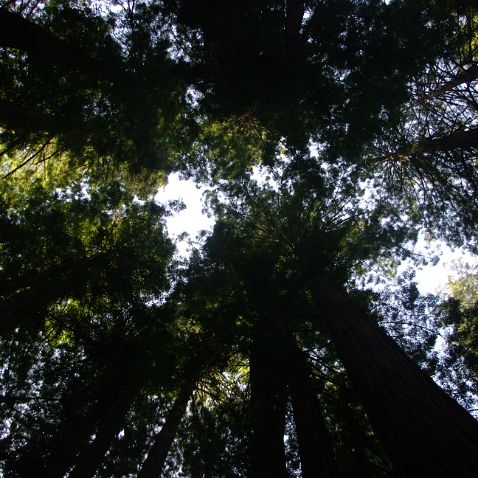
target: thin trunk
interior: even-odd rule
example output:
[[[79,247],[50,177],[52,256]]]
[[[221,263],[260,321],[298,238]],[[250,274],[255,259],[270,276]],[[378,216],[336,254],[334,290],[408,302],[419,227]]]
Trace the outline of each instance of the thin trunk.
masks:
[[[166,459],[172,443],[176,435],[180,422],[186,411],[186,408],[194,388],[194,381],[190,380],[185,383],[179,393],[169,413],[165,422],[160,431],[156,436],[153,444],[138,474],[138,478],[156,478],[160,477]]]
[[[100,415],[101,406],[99,402],[90,407],[84,415],[80,416],[76,413],[72,420],[72,417],[66,419],[64,432],[55,440],[55,445],[41,469],[32,470],[31,477],[40,478],[63,478],[68,471],[74,465],[78,452],[87,446],[88,441],[90,437],[94,432]],[[27,478],[26,474],[23,478]],[[73,408],[75,403],[72,403]]]
[[[97,391],[97,399],[88,408],[84,414],[78,413],[78,394],[72,392],[67,409],[71,411],[64,419],[63,433],[55,441],[55,447],[50,454],[44,469],[43,478],[62,478],[73,468],[69,478],[74,476],[84,478],[92,476],[103,459],[116,430],[124,421],[126,413],[141,387],[143,376],[136,371],[132,345],[120,344],[120,337],[114,341],[114,351],[118,354],[115,363],[111,363],[97,379],[101,388]],[[126,349],[132,355],[121,353]],[[91,436],[96,434],[95,438],[90,444]],[[73,415],[74,421],[68,418]]]
[[[296,426],[302,473],[302,478],[331,477],[337,477],[338,473],[331,441],[320,406],[317,396],[313,389],[310,370],[305,355],[299,348],[294,338],[290,336],[288,347],[288,381],[291,395],[294,418]]]
[[[451,398],[413,362],[371,317],[357,309],[346,293],[338,289],[315,285],[311,290],[317,304],[322,312],[321,316],[328,327],[338,352],[376,432],[388,454],[398,477],[425,476],[442,477],[459,476],[463,478],[478,476],[478,423],[455,401]]]
[[[357,422],[353,416],[348,416],[346,424],[347,424],[350,435],[352,441],[354,462],[355,469],[357,476],[368,477],[376,476],[376,470],[374,470],[366,452],[366,449],[364,445],[366,437],[364,431]]]
[[[453,78],[443,84],[439,87],[428,92],[428,93],[421,96],[414,101],[413,105],[419,105],[427,101],[435,98],[463,84],[469,84],[474,81],[478,79],[478,65],[476,64],[471,66],[467,69],[458,74]]]
[[[390,160],[400,160],[411,157],[418,154],[431,154],[441,152],[448,152],[457,149],[463,149],[478,148],[478,128],[470,128],[469,130],[463,131],[456,131],[444,136],[438,136],[434,138],[423,138],[413,144],[406,144],[400,147],[393,153],[380,156],[371,159],[372,162],[376,162]]]
[[[69,475],[69,478],[89,478],[93,476],[103,461],[106,454],[113,441],[123,427],[126,415],[131,405],[133,397],[122,397],[121,402],[113,405],[106,409],[99,423],[95,438],[88,446],[82,448],[75,461],[75,466]]]
[[[286,400],[285,384],[281,381],[279,364],[274,358],[275,354],[268,350],[266,342],[258,339],[251,350],[250,359],[251,409],[252,431],[250,449],[251,478],[263,478],[268,476],[276,478],[288,478],[286,463],[284,443]]]
[[[340,404],[340,413],[344,421],[344,426],[349,436],[346,446],[352,451],[353,457],[353,470],[357,476],[371,478],[377,476],[382,476],[384,468],[380,465],[374,464],[370,459],[371,454],[375,455],[385,467],[389,466],[391,474],[391,466],[389,461],[381,452],[383,448],[378,444],[376,438],[368,435],[368,427],[364,425],[356,415],[357,411],[352,409],[354,404],[359,403],[350,389],[346,388],[339,396]],[[379,449],[376,449],[378,445]]]

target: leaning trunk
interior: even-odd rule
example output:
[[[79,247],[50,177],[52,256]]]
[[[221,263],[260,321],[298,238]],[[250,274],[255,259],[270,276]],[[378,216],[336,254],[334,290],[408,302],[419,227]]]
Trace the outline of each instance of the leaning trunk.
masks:
[[[53,446],[47,456],[42,459],[41,455],[36,448],[33,453],[29,452],[21,456],[17,466],[18,474],[23,478],[63,478],[74,464],[76,455],[80,449],[85,446],[89,438],[94,432],[97,418],[97,414],[93,410],[90,410],[82,416],[76,416],[68,415],[64,428],[56,438]]]
[[[185,413],[190,398],[194,388],[194,381],[188,381],[180,391],[169,413],[165,422],[160,431],[156,436],[153,444],[146,458],[138,475],[138,478],[157,478],[160,476],[171,445],[174,439],[181,420]]]
[[[76,459],[76,463],[74,468],[69,475],[69,478],[88,478],[92,477],[103,462],[106,454],[116,436],[118,435],[124,425],[126,415],[131,404],[133,397],[124,397],[117,403],[104,410],[104,414],[99,423],[96,435],[92,443],[82,449]]]
[[[454,89],[458,86],[463,85],[468,85],[477,79],[478,79],[478,65],[475,64],[466,69],[459,73],[454,77],[435,89],[430,90],[428,93],[418,98],[414,101],[414,105],[419,105],[438,97]]]
[[[376,432],[388,454],[398,477],[425,476],[443,477],[458,476],[462,478],[478,476],[478,456],[476,452],[478,441],[478,423],[411,360],[370,316],[356,308],[346,293],[336,288],[324,288],[319,285],[312,288],[313,296],[322,313],[323,319],[328,327],[338,352]]]
[[[478,148],[478,128],[474,127],[467,130],[457,130],[445,135],[428,138],[419,139],[416,143],[406,144],[398,148],[395,152],[372,158],[369,160],[373,162],[390,161],[400,161],[404,158],[408,158],[423,154],[428,155],[438,153],[445,153],[456,150],[469,150]]]
[[[1,7],[0,12],[0,46],[17,49],[31,53],[48,54],[58,53],[60,50],[66,52],[67,48],[63,41],[57,37],[45,28],[26,19],[17,13]]]
[[[64,422],[64,427],[62,431],[56,439],[52,450],[48,457],[39,469],[31,470],[31,474],[23,474],[24,478],[34,477],[47,478],[63,478],[75,463],[77,454],[87,447],[88,441],[91,436],[95,431],[103,407],[107,406],[106,397],[107,393],[103,393],[99,400],[88,408],[88,410],[82,416],[74,411],[75,403],[76,402],[72,401]]]
[[[311,380],[311,373],[305,355],[299,348],[294,338],[290,336],[288,347],[288,379],[297,434],[302,473],[302,478],[331,477],[336,477],[338,474],[332,445],[316,393],[314,392]]]

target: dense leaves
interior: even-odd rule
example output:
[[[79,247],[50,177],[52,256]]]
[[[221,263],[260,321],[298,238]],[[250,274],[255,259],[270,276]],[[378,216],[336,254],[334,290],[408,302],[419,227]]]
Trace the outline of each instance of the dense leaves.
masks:
[[[450,296],[420,296],[412,270],[392,278],[401,259],[418,262],[413,246],[421,232],[476,251],[477,209],[477,10],[472,1],[270,0],[234,2],[171,0],[97,2],[12,0],[0,6],[0,404],[0,473],[14,477],[213,477],[462,476],[477,476],[478,425],[456,400],[472,413],[477,407],[477,322],[476,271],[466,270],[450,286]],[[167,218],[182,207],[179,203],[159,204],[153,195],[173,170],[208,186],[205,208],[216,220],[213,230],[202,235],[188,257],[179,257],[165,227]],[[378,270],[388,275],[388,283],[374,289],[368,285]]]

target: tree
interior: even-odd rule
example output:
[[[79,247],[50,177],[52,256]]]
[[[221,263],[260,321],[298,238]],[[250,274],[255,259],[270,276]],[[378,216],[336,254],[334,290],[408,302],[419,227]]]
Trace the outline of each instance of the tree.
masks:
[[[2,57],[2,78],[0,111],[3,141],[6,151],[44,144],[47,139],[57,138],[57,151],[68,151],[74,162],[97,161],[111,156],[116,164],[128,162],[131,169],[138,170],[145,167],[170,171],[177,150],[173,152],[174,135],[179,134],[183,143],[187,138],[188,120],[180,120],[185,93],[180,78],[173,73],[175,67],[167,54],[168,42],[153,30],[157,7],[144,4],[138,6],[138,11],[130,9],[125,18],[103,17],[84,5],[60,3],[47,3],[43,9],[33,11],[29,20],[14,10],[22,6],[13,4],[13,11],[3,7],[0,14]],[[111,31],[116,22],[120,38],[115,38]],[[142,158],[142,164],[136,163],[134,158]],[[180,127],[175,133],[174,123]],[[156,135],[162,128],[163,134]]]
[[[475,398],[478,390],[477,371],[477,360],[476,299],[477,288],[476,283],[477,278],[475,268],[459,263],[456,266],[456,272],[460,275],[454,280],[449,280],[449,296],[442,300],[441,307],[440,324],[443,329],[443,334],[446,340],[444,353],[440,357],[440,372],[439,376],[448,391],[476,412]]]
[[[397,291],[380,294],[358,285],[370,268],[414,257],[409,248],[421,231],[473,249],[476,245],[476,7],[470,2],[343,0],[220,2],[165,0],[126,2],[12,2],[0,7],[0,135],[3,178],[0,183],[0,355],[0,409],[4,419],[0,436],[1,471],[13,477],[79,477],[154,476],[238,478],[248,476],[354,476],[477,475],[478,467],[473,446],[478,440],[478,423],[430,378],[430,374],[469,409],[473,409],[475,307],[419,295],[409,276]],[[166,236],[165,219],[179,204],[159,205],[152,195],[171,170],[209,184],[207,210],[217,218],[213,232],[203,235],[189,258],[174,257],[174,243]],[[450,341],[441,354],[435,347],[441,334]]]
[[[456,16],[444,19],[432,5],[409,2],[360,2],[349,0],[336,5],[328,2],[262,1],[224,9],[220,3],[169,1],[129,2],[119,12],[102,15],[80,3],[46,3],[44,8],[27,8],[21,3],[12,2],[2,9],[2,101],[0,110],[4,141],[9,149],[21,150],[27,144],[41,144],[47,136],[59,137],[62,146],[80,160],[93,149],[93,158],[111,156],[137,169],[143,166],[169,171],[180,167],[177,161],[187,151],[206,118],[221,121],[231,117],[249,115],[267,128],[276,139],[284,137],[290,147],[303,149],[311,139],[330,142],[356,155],[358,145],[371,139],[388,123],[383,112],[395,118],[397,110],[407,98],[406,82],[436,56],[455,32]],[[335,131],[326,125],[335,124]],[[345,139],[337,143],[341,134]]]
[[[476,7],[465,3],[454,6],[461,19],[456,28],[455,37],[449,46],[411,82],[411,99],[404,105],[400,122],[383,137],[369,146],[365,159],[369,166],[378,170],[381,177],[385,171],[394,179],[388,183],[388,190],[407,198],[407,207],[423,217],[423,221],[442,222],[441,232],[434,233],[443,236],[445,228],[450,231],[447,239],[459,243],[466,237],[469,243],[474,241],[476,222],[475,216],[477,191],[476,164],[477,141],[476,120],[477,103],[476,80],[477,47],[476,40],[477,15]],[[447,221],[455,223],[453,227],[443,224]],[[413,192],[409,198],[406,191]]]
[[[388,454],[397,473],[407,476],[418,469],[445,475],[451,472],[448,466],[461,467],[460,474],[472,476],[476,467],[470,448],[462,457],[451,458],[453,454],[476,441],[477,425],[473,418],[454,402],[414,364],[378,326],[365,310],[352,299],[343,286],[350,268],[347,262],[347,246],[341,251],[336,249],[352,231],[357,227],[356,217],[345,218],[340,226],[321,219],[328,215],[327,204],[322,204],[324,190],[317,196],[313,218],[301,211],[302,224],[297,225],[298,210],[291,209],[296,203],[305,206],[300,194],[306,191],[308,202],[313,196],[313,187],[303,188],[301,182],[307,173],[302,170],[296,185],[286,173],[282,179],[288,187],[287,192],[292,196],[275,198],[273,193],[256,189],[254,198],[247,190],[243,195],[242,209],[238,214],[251,220],[251,225],[264,235],[264,240],[274,244],[266,249],[282,247],[282,254],[294,261],[319,310],[320,317],[330,334],[339,355],[380,439]],[[362,216],[361,232],[366,238],[369,227],[380,238],[380,226]],[[442,463],[436,453],[438,449],[448,450],[446,459]],[[366,248],[353,251],[355,261],[360,251],[366,257],[372,252]],[[453,436],[452,442],[440,444],[434,440]],[[449,431],[429,432],[435,427],[451,427]],[[352,247],[357,248],[361,237],[356,235]],[[461,444],[455,451],[451,451],[458,440]],[[400,386],[400,379],[407,383],[406,387]],[[288,216],[296,223],[287,223]],[[400,409],[408,418],[400,416]],[[388,236],[382,232],[383,241]],[[435,417],[426,419],[428,413]],[[381,247],[376,240],[375,247]],[[417,400],[425,407],[418,406]]]
[[[22,476],[62,476],[74,465],[80,468],[86,463],[90,468],[98,466],[115,435],[120,431],[125,415],[141,391],[158,373],[158,361],[138,351],[168,339],[168,316],[145,303],[158,297],[168,286],[166,271],[173,246],[163,234],[162,218],[165,210],[152,203],[126,205],[120,187],[116,184],[96,190],[86,188],[50,194],[37,184],[27,188],[27,197],[16,197],[15,202],[3,204],[2,267],[2,332],[5,346],[13,354],[4,361],[5,380],[2,386],[4,412],[18,420],[11,435],[17,456],[11,457],[6,466],[15,468]],[[174,363],[168,356],[170,350],[163,347],[159,367]],[[96,434],[95,442],[88,444],[90,437]],[[26,407],[31,411],[22,415],[21,410]],[[37,392],[29,390],[32,386],[39,387]]]

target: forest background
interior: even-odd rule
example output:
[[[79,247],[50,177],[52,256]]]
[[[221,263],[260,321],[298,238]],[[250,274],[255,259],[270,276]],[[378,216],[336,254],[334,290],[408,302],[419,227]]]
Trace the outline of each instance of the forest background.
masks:
[[[477,254],[478,12],[474,2],[463,0],[268,0],[225,2],[217,0],[81,1],[1,0],[0,9],[0,351],[1,474],[13,477],[280,477],[477,476],[478,321],[477,270],[463,265],[447,294],[419,294],[413,270],[431,259],[414,248],[419,236]],[[174,254],[181,239],[168,236],[166,220],[182,208],[180,201],[158,201],[158,191],[175,173],[205,189],[205,212],[215,219],[213,229],[192,240],[189,256]],[[396,271],[405,260],[411,267]]]

